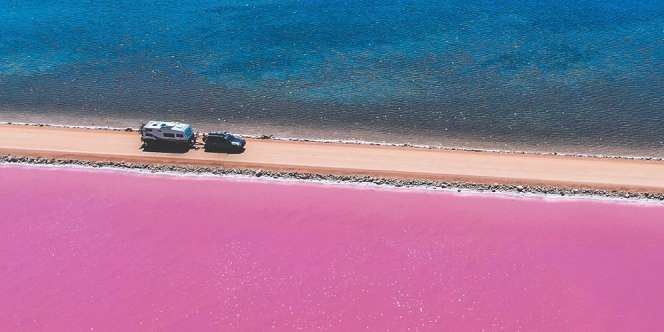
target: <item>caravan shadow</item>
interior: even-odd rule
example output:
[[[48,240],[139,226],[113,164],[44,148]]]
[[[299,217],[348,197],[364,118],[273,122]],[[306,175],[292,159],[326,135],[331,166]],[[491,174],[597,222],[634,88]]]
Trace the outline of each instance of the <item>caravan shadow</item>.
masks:
[[[143,144],[141,147],[142,150],[146,152],[151,152],[172,153],[185,153],[189,151],[192,147],[191,146],[183,145],[164,144],[156,143],[149,144]]]

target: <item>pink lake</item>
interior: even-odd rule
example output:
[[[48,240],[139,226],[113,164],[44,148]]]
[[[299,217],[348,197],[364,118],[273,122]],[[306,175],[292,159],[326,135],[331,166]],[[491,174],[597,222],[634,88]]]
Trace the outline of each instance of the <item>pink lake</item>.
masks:
[[[153,176],[107,171],[0,166],[0,331],[114,331],[157,330],[190,331],[268,330],[395,331],[661,331],[664,327],[664,205],[578,200],[557,201],[493,196],[473,196],[431,191],[370,189],[351,186],[282,183],[195,177]]]

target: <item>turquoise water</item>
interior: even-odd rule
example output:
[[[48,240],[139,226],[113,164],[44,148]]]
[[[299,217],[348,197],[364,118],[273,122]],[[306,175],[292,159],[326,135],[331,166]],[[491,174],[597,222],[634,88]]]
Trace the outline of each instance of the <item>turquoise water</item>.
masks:
[[[444,1],[146,1],[0,1],[0,121],[19,121],[32,118],[75,119],[80,125],[153,119],[187,120],[207,129],[231,123],[238,128],[264,126],[270,133],[348,139],[358,138],[443,145],[461,141],[486,147],[534,147],[546,150],[566,146],[577,152],[608,152],[658,154],[664,147],[664,1]]]

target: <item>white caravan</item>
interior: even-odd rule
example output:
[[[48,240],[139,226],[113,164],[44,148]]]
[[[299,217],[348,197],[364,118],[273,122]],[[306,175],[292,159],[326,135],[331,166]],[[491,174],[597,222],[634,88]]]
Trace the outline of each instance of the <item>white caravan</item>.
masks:
[[[194,145],[196,140],[196,137],[191,126],[187,124],[176,122],[150,121],[140,127],[141,141],[147,146],[157,143],[164,143],[190,147]]]

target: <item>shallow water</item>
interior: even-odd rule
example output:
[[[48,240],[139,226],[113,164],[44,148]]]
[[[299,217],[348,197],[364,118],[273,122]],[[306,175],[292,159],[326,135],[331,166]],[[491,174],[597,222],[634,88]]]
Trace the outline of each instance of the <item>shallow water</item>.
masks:
[[[85,125],[135,125],[140,121],[154,118],[190,121],[204,129],[217,128],[294,137],[345,139],[524,150],[664,156],[664,41],[664,4],[660,1],[509,1],[498,3],[486,1],[267,1],[65,1],[53,2],[0,0],[0,120],[54,122]]]
[[[245,181],[224,179],[140,175],[106,171],[3,166],[0,170],[0,235],[0,260],[3,264],[0,282],[0,330],[69,331],[85,327],[96,330],[320,330],[404,330],[613,331],[657,331],[664,323],[659,304],[664,293],[664,206],[580,200],[557,201],[493,196],[477,196],[425,191],[362,189],[358,187]]]

